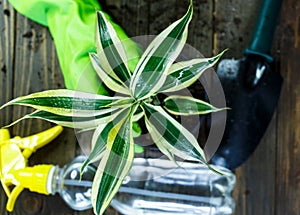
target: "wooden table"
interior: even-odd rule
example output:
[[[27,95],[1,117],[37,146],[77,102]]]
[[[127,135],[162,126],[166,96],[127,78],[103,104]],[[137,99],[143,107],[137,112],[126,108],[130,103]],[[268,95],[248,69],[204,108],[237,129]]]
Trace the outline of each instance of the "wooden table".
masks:
[[[282,74],[284,81],[281,96],[277,110],[267,131],[261,143],[254,154],[246,163],[236,170],[237,184],[233,194],[236,201],[236,215],[300,215],[300,70],[300,2],[296,0],[286,0],[283,4],[280,21],[276,34],[272,52],[275,57],[277,70]],[[0,101],[1,105],[15,97],[43,90],[63,88],[64,84],[52,39],[47,29],[29,20],[16,12],[6,0],[0,0],[0,84],[1,94]],[[250,40],[255,19],[261,0],[200,0],[194,2],[194,16],[190,27],[188,43],[208,57],[226,48],[231,49],[225,56],[238,58],[242,56],[242,52]],[[164,28],[171,22],[183,15],[188,6],[188,1],[178,0],[155,0],[111,0],[106,2],[106,9],[123,26],[130,36],[156,34]],[[92,211],[77,212],[73,211],[66,206],[59,196],[48,197],[24,191],[18,199],[13,213],[6,212],[5,207],[7,199],[2,189],[0,189],[0,215],[10,214],[17,215],[91,215]],[[65,129],[62,135],[51,144],[37,151],[30,159],[30,165],[41,163],[52,163],[63,165],[81,152],[76,142],[76,138],[72,129]],[[10,128],[11,134],[25,136],[42,130],[51,126],[50,124],[39,120],[25,120]],[[22,116],[30,110],[13,106],[0,111],[0,126],[3,126]],[[113,209],[109,208],[105,214],[118,214]]]

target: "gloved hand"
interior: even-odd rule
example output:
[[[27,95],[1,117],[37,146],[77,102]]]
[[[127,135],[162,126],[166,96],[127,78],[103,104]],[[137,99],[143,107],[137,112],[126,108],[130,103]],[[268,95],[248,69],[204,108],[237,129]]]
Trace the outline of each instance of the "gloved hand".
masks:
[[[65,84],[68,89],[78,90],[88,92],[102,94],[108,94],[101,84],[91,64],[88,53],[96,51],[95,46],[95,35],[94,37],[96,22],[96,10],[102,10],[97,0],[34,0],[8,0],[14,6],[17,11],[38,23],[48,27],[54,40],[59,61],[64,78]],[[122,29],[122,28],[113,22],[110,17],[106,14],[108,19],[112,21],[111,22],[123,44],[125,47],[127,58],[131,59],[128,63],[129,69],[133,71],[137,63],[140,52],[140,47],[127,37],[126,33]]]

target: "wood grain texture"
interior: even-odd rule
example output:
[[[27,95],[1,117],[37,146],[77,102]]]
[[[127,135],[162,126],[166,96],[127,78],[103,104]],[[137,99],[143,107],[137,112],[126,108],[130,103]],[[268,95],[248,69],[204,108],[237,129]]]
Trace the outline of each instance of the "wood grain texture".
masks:
[[[15,40],[15,12],[11,6],[7,1],[1,1],[0,8],[0,70],[0,84],[1,94],[0,99],[1,105],[13,98],[13,92],[12,94],[13,86],[13,79],[14,59],[13,57]],[[0,125],[1,127],[11,122],[12,114],[12,107],[9,107],[1,111],[0,120]],[[6,206],[7,198],[1,186],[0,191],[0,214],[7,215]]]
[[[274,214],[275,210],[275,184],[276,162],[276,139],[277,135],[275,131],[276,131],[276,125],[277,117],[276,112],[265,134],[255,152],[242,166],[238,168],[235,172],[237,179],[237,183],[233,195],[236,201],[236,208],[235,213],[236,215],[243,214],[266,214],[270,215]]]
[[[300,131],[300,74],[299,70],[300,48],[300,2],[296,0],[286,0],[283,5],[281,24],[279,45],[280,51],[280,69],[285,81],[282,90],[281,98],[278,109],[278,124],[276,133],[278,134],[277,143],[277,159],[276,166],[277,166],[275,210],[277,215],[283,214],[296,215],[300,215]]]
[[[201,53],[204,57],[209,57],[213,55],[213,37],[214,23],[213,16],[214,4],[213,0],[203,0],[199,1],[194,1],[194,13],[193,18],[190,25],[189,31],[189,35],[187,43],[189,44]],[[183,5],[179,6],[185,10],[186,6]],[[177,2],[185,2],[183,1],[177,0]]]
[[[13,87],[13,74],[12,72],[14,68],[14,58],[12,58],[14,52],[15,38],[15,12],[12,7],[7,1],[3,1],[0,5],[0,64],[0,79],[1,81],[0,86],[1,92],[0,103],[3,104],[7,101],[12,99],[13,95],[12,91]],[[0,126],[3,126],[11,122],[12,108],[8,106],[2,113],[0,119]]]
[[[259,6],[262,1],[260,0],[215,0],[214,7],[214,51],[217,53],[227,48],[230,50],[226,54],[227,57],[231,57],[238,58],[242,57],[243,51],[247,46],[250,42],[250,41],[258,15],[260,7]]]

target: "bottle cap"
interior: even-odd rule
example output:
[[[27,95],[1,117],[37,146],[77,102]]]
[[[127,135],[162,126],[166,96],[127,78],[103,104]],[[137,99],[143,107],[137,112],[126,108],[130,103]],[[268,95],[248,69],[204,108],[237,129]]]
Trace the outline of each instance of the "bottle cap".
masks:
[[[49,173],[53,172],[55,167],[52,165],[38,165],[31,167],[27,167],[16,172],[15,176],[16,180],[20,182],[20,183],[24,188],[28,188],[30,191],[48,195],[50,194],[47,181],[48,181]]]

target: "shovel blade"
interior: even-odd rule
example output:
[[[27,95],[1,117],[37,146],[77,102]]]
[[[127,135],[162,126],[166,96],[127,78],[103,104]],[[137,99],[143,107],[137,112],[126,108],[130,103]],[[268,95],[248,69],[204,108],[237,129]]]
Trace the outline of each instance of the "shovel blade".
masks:
[[[227,116],[226,126],[223,138],[219,148],[211,160],[213,164],[224,166],[232,170],[235,169],[246,161],[254,151],[262,138],[268,126],[277,105],[281,89],[282,79],[280,75],[274,72],[269,64],[256,57],[247,56],[240,60],[223,60],[218,64],[217,73],[224,90],[227,105],[230,109]]]

